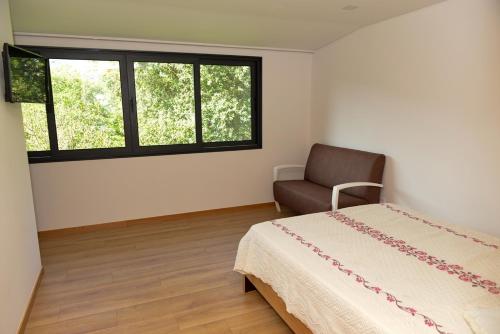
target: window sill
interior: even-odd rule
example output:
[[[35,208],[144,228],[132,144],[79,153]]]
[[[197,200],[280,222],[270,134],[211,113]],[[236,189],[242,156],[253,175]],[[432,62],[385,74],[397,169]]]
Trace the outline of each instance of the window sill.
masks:
[[[49,151],[46,156],[38,152],[35,154],[28,153],[29,164],[72,161],[95,160],[107,159],[128,158],[154,156],[170,155],[217,152],[247,150],[262,149],[262,144],[239,144],[224,145],[221,143],[214,146],[199,146],[195,144],[191,146],[182,145],[174,146],[168,149],[156,147],[142,147],[138,152],[131,152],[120,149],[81,150],[69,151],[60,151],[57,156],[51,156]]]

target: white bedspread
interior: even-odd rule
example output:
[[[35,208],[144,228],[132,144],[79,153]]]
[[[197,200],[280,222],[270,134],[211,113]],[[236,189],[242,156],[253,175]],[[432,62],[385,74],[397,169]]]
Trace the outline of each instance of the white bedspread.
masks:
[[[254,225],[240,242],[234,270],[244,274],[252,274],[269,284],[286,303],[288,312],[297,317],[315,333],[395,333],[399,334],[420,333],[474,333],[464,318],[464,311],[479,308],[495,308],[500,306],[500,239],[454,225],[443,224],[392,204],[377,204],[348,208],[336,211],[293,217]]]

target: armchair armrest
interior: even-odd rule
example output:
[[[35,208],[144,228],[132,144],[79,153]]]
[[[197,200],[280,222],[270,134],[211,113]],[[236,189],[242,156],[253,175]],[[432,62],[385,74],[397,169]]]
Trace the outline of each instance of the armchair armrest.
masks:
[[[371,186],[378,187],[382,188],[384,186],[382,184],[367,182],[354,182],[350,183],[346,183],[334,186],[333,188],[332,197],[332,211],[338,210],[338,206],[339,192],[344,189],[354,187],[367,186]]]
[[[273,182],[276,181],[280,180],[280,176],[281,172],[286,170],[293,169],[303,169],[301,170],[305,171],[305,165],[295,165],[292,164],[288,165],[279,165],[274,167],[273,170]]]

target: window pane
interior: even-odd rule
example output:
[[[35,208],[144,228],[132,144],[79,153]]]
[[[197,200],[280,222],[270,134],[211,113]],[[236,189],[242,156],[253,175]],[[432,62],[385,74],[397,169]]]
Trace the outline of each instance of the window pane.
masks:
[[[59,149],[64,150],[125,147],[125,142],[121,93],[119,61],[79,60],[50,59],[50,66],[56,123]]]
[[[135,62],[134,65],[139,141],[140,146],[160,145],[196,143],[194,89],[193,64],[142,62]]]
[[[202,65],[200,71],[201,83],[202,120],[203,142],[240,141],[252,139],[251,130],[251,70],[249,66],[206,65]]]
[[[23,119],[24,129],[27,151],[46,151],[50,150],[49,138],[47,121],[46,106],[45,104],[29,103],[23,103],[21,104]]]
[[[10,57],[10,70],[12,89],[12,100],[17,102],[46,103],[46,62],[44,59],[34,56],[27,55],[25,52],[9,47]],[[4,70],[9,71],[8,67]]]

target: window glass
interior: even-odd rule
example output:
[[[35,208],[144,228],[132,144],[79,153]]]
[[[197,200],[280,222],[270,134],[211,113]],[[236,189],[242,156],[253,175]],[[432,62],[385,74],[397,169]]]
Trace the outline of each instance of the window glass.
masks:
[[[183,144],[196,143],[195,109],[193,65],[189,64],[146,62],[135,62],[134,66],[139,142],[140,146]]]
[[[202,130],[204,142],[246,141],[252,139],[251,71],[250,66],[210,65],[201,65],[200,72],[201,90]]]
[[[262,147],[261,100],[261,58],[257,57],[106,50],[41,47],[27,47],[48,60],[50,85],[46,104],[22,103],[25,136],[30,163],[187,153],[211,152],[246,149],[258,149]]]
[[[32,152],[41,151],[49,151],[50,147],[48,130],[46,108],[46,104],[32,103],[22,103],[21,105],[23,117],[24,132],[25,136],[27,150]]]
[[[6,67],[5,71],[10,71],[11,86],[12,94],[12,102],[46,103],[46,60],[28,55],[23,51],[14,47],[9,47],[10,67]]]
[[[58,149],[63,150],[109,148],[125,147],[125,141],[121,89],[119,61],[59,59],[50,59],[50,67],[58,143]]]

